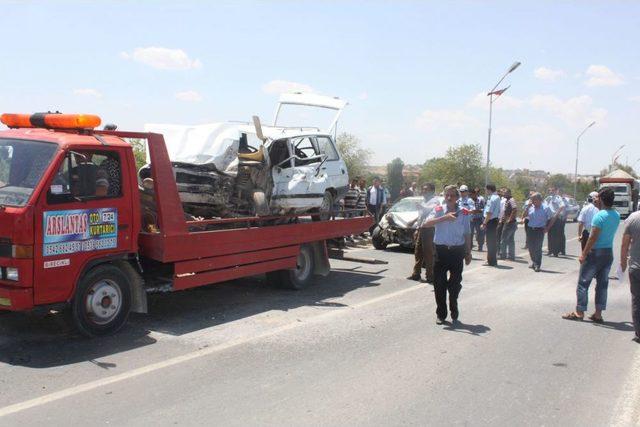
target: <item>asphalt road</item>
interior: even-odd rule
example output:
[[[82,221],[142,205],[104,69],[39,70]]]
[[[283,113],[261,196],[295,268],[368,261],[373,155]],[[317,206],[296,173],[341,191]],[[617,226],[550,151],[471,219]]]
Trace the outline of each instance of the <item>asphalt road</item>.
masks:
[[[149,315],[135,315],[122,333],[105,339],[86,340],[75,334],[58,314],[40,318],[17,314],[0,314],[0,422],[1,426],[106,424],[113,425],[559,425],[630,425],[640,422],[640,346],[632,341],[629,288],[612,279],[604,325],[562,320],[561,314],[575,307],[578,242],[570,239],[567,257],[544,258],[542,273],[528,269],[526,255],[513,262],[501,262],[499,268],[483,267],[480,252],[465,270],[459,324],[435,325],[435,307],[431,285],[405,280],[412,267],[412,254],[390,246],[385,252],[362,247],[351,251],[353,255],[389,260],[388,266],[333,261],[333,272],[305,291],[293,292],[269,288],[260,277],[151,298]],[[575,224],[566,226],[569,239],[577,234]],[[517,231],[518,248],[522,247],[523,232]]]

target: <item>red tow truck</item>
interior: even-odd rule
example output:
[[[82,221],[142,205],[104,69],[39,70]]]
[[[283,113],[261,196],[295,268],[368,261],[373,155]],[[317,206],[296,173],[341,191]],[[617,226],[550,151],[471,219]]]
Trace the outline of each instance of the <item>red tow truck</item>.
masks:
[[[89,337],[114,333],[126,323],[130,312],[147,312],[147,293],[175,291],[266,273],[269,280],[282,286],[299,289],[307,286],[315,274],[326,275],[330,268],[324,240],[341,236],[361,233],[370,227],[372,220],[369,216],[313,221],[308,217],[273,218],[257,217],[231,218],[193,221],[186,219],[179,196],[172,166],[162,134],[97,130],[101,120],[98,116],[39,113],[34,115],[4,114],[0,120],[10,128],[0,132],[0,310],[23,311],[68,307],[78,330]],[[146,139],[151,163],[156,224],[144,226],[143,209],[133,150],[128,138]]]

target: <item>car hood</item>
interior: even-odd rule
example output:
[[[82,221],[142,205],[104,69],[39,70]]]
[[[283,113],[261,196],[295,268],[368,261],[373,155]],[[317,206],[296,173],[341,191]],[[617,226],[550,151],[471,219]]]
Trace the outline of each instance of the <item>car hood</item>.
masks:
[[[416,224],[410,227],[406,224],[417,219],[419,215],[419,211],[410,211],[408,212],[390,212],[387,214],[393,221],[397,225],[403,228],[415,228]]]

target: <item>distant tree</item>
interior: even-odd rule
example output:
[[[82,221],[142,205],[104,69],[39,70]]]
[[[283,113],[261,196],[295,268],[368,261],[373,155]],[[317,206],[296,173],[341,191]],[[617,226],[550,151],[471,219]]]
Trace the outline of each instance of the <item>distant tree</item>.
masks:
[[[525,176],[521,176],[519,175],[514,178],[510,184],[512,190],[512,194],[515,199],[521,201],[527,200],[529,197],[529,191],[534,190],[534,185],[532,180]]]
[[[369,174],[367,170],[372,153],[372,151],[368,149],[362,148],[360,139],[353,135],[348,133],[341,133],[337,138],[337,148],[346,163],[350,179],[358,177],[366,178]]]
[[[479,145],[469,144],[448,148],[445,157],[429,159],[425,162],[421,172],[421,181],[436,183],[439,189],[446,185],[459,185],[464,184],[470,187],[484,187],[484,181],[485,169],[483,166],[483,159],[482,150]],[[501,169],[491,168],[489,173],[491,182],[499,186],[507,183],[507,179]]]
[[[136,163],[136,171],[146,164],[146,144],[143,140],[139,139],[128,139],[132,146],[134,156]]]
[[[560,174],[555,174],[549,176],[545,182],[545,188],[542,190],[546,191],[549,188],[557,188],[564,192],[573,192],[573,183],[566,175]]]
[[[387,178],[390,192],[392,200],[395,200],[399,195],[402,186],[404,181],[403,178],[403,171],[404,165],[403,161],[399,158],[395,158],[391,162],[387,164]]]

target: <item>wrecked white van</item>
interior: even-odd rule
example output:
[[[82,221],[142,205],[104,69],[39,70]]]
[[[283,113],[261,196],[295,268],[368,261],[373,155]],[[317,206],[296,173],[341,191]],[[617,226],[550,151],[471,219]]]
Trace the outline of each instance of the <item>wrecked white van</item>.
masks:
[[[144,131],[163,134],[172,162],[180,196],[185,210],[189,214],[206,218],[254,215],[274,215],[319,212],[325,216],[329,214],[335,202],[345,196],[349,181],[346,165],[337,150],[332,135],[340,115],[347,103],[340,99],[312,94],[297,93],[281,95],[272,126],[262,125],[256,116],[252,124],[232,122],[192,126],[161,124],[147,124]],[[283,106],[300,106],[321,108],[334,112],[331,123],[324,130],[318,127],[284,127],[277,122]],[[139,171],[140,180],[151,178],[148,164]]]

